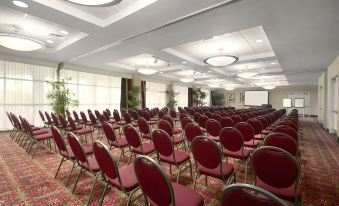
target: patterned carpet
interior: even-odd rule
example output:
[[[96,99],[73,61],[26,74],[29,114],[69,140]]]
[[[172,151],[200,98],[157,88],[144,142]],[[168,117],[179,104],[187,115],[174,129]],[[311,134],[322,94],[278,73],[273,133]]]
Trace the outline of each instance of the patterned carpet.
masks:
[[[34,159],[9,138],[8,133],[0,133],[0,205],[82,205],[86,203],[93,180],[93,176],[86,174],[82,175],[75,194],[71,193],[75,177],[78,171],[76,168],[68,187],[64,186],[71,167],[71,163],[67,162],[63,165],[58,176],[58,179],[54,179],[54,175],[60,160],[60,156],[52,152],[44,146],[40,147]],[[302,155],[302,169],[303,205],[311,205],[315,206],[328,205],[339,205],[339,146],[312,118],[303,118],[301,121],[301,139],[300,144]],[[208,180],[208,187],[205,188],[204,179],[202,176],[198,181],[196,190],[203,195],[205,201],[205,205],[217,205],[218,199],[223,187],[221,181],[210,178]],[[121,192],[114,189],[108,192],[103,205],[125,205],[127,201],[127,197]],[[243,182],[243,178],[244,168],[241,162],[233,162],[231,159],[229,162],[235,165],[237,173],[237,182]],[[190,187],[194,184],[187,170],[180,179],[180,183]],[[103,186],[100,182],[96,187],[94,200],[92,201],[93,205],[97,205]],[[143,205],[143,198],[138,198],[141,193],[136,193],[133,205]],[[120,163],[120,167],[126,165],[127,157],[124,157]],[[174,169],[171,179],[175,181],[176,173],[176,169]],[[163,165],[169,175],[169,166]],[[117,152],[113,152],[114,156],[118,157]]]

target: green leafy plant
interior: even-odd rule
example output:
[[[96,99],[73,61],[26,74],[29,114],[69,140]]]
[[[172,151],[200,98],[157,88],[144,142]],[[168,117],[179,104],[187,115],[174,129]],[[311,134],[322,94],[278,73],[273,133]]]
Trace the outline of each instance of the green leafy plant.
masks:
[[[133,86],[129,92],[129,95],[130,99],[128,101],[128,108],[133,109],[138,108],[140,106],[140,102],[141,102],[139,97],[140,91],[141,93],[141,88],[138,86],[134,86],[134,88]]]
[[[49,81],[46,82],[51,85],[52,89],[48,92],[47,97],[51,102],[52,107],[53,111],[57,114],[63,114],[65,117],[66,110],[71,106],[76,106],[78,105],[78,101],[72,98],[76,95],[75,94],[71,92],[67,86],[67,81],[71,80],[71,78],[64,78],[60,80],[55,82]]]
[[[204,100],[206,97],[206,93],[201,90],[201,88],[197,88],[192,90],[193,97],[193,101],[194,105],[199,106],[204,106],[206,103],[205,104]]]
[[[177,100],[176,102],[175,98],[178,94],[178,92],[175,92],[172,82],[169,86],[168,90],[165,92],[167,93],[169,97],[169,102],[168,100],[167,106],[171,111],[175,111],[175,107],[177,104]]]
[[[212,105],[215,106],[224,106],[225,102],[225,95],[222,93],[212,92]]]

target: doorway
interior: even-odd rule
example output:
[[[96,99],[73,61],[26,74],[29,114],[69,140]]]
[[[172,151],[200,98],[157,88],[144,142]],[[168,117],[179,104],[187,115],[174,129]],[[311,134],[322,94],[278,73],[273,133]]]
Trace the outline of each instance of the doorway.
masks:
[[[310,116],[310,92],[289,92],[287,97],[292,99],[292,106],[294,107],[295,98],[296,99],[304,99],[304,108],[294,108],[298,110],[299,115],[308,116]]]

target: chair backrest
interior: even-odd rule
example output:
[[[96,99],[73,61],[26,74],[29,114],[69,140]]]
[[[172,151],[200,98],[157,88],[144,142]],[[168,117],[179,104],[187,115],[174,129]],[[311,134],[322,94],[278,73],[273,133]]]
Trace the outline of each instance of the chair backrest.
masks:
[[[253,139],[255,134],[253,127],[249,124],[245,122],[240,122],[235,125],[235,127],[238,131],[239,130],[243,137],[244,141],[249,141]]]
[[[265,138],[264,143],[265,146],[272,146],[280,148],[285,150],[286,151],[287,151],[294,156],[298,155],[298,145],[296,141],[291,137],[287,134],[281,133],[271,133]]]
[[[73,113],[72,111],[74,119],[76,122],[80,122],[80,119],[77,112],[74,110],[73,109]],[[69,114],[68,116],[70,116]]]
[[[52,120],[51,117],[47,111],[46,110],[45,114],[47,121],[48,124],[52,124]]]
[[[222,128],[225,127],[232,127],[234,126],[234,122],[233,121],[230,117],[225,116],[220,119],[220,124]]]
[[[116,122],[119,122],[121,120],[119,112],[116,110],[113,111],[113,116]]]
[[[199,118],[198,122],[200,126],[200,127],[205,128],[206,122],[207,122],[209,118],[205,115],[201,115]]]
[[[80,115],[84,123],[88,122],[87,117],[85,113],[86,112],[80,111]]]
[[[141,133],[144,134],[150,134],[151,132],[150,128],[147,122],[143,117],[139,117],[138,120],[138,127]]]
[[[288,134],[291,137],[297,142],[298,142],[298,135],[297,131],[296,131],[292,128],[289,126],[285,125],[282,125],[275,127],[273,131],[276,132]]]
[[[63,152],[67,152],[66,148],[66,144],[60,132],[57,127],[53,126],[51,128],[51,132],[53,136],[55,142],[58,148],[60,153]]]
[[[217,121],[220,121],[221,117],[222,118],[220,114],[216,113],[214,113],[211,115],[211,119],[213,119]]]
[[[43,113],[40,109],[39,112],[39,114],[42,121],[45,122],[45,118]]]
[[[256,206],[287,206],[287,204],[279,198],[273,194],[261,188],[257,187],[253,185],[245,184],[241,184],[237,183],[239,184],[233,184],[224,189],[221,196],[221,201],[220,206],[243,206],[247,205]]]
[[[199,123],[199,118],[201,115],[201,114],[197,112],[197,114],[196,112],[193,116],[194,121],[197,123]]]
[[[94,112],[97,119],[99,119],[100,113],[98,110],[95,110]]]
[[[69,110],[67,108],[66,110],[66,114],[67,116],[71,116],[71,114]]]
[[[128,124],[123,127],[123,131],[127,140],[127,141],[131,147],[138,148],[141,144],[141,142],[139,134],[136,130],[132,125]]]
[[[165,120],[161,119],[158,123],[158,128],[164,130],[171,138],[173,135],[173,128],[169,122]]]
[[[67,124],[66,120],[62,114],[59,114],[59,120],[61,124],[64,129],[67,128]]]
[[[249,119],[249,116],[247,114],[243,113],[238,115],[241,117],[242,121],[246,121],[245,122]]]
[[[298,164],[296,160],[291,154],[284,150],[280,148],[268,146],[265,146],[255,150],[252,154],[251,164],[254,174],[256,180],[258,178],[266,184],[273,187],[278,188],[287,188],[293,185],[295,190],[299,180],[300,174],[299,168]]]
[[[173,110],[170,111],[170,116],[173,118],[177,118],[177,113]]]
[[[106,137],[109,142],[115,142],[117,140],[116,137],[115,132],[111,125],[108,123],[104,121],[103,123],[102,121],[102,125],[103,131]]]
[[[248,123],[254,128],[255,134],[255,135],[260,134],[261,134],[261,133],[263,129],[262,123],[257,119],[255,118],[251,118],[253,119],[248,119],[247,122]]]
[[[164,205],[168,206],[169,205],[174,206],[175,204],[174,192],[170,181],[168,177],[159,164],[151,158],[146,156],[138,156],[134,162],[134,168],[137,179],[142,190],[145,196],[147,196],[150,201],[152,205]]]
[[[161,118],[169,122],[174,129],[174,123],[172,118],[168,115],[165,115]]]
[[[209,119],[206,123],[205,127],[208,134],[212,136],[219,136],[219,133],[221,129],[221,125],[220,124],[217,120],[213,119]]]
[[[182,130],[183,129],[184,130],[185,129],[187,124],[192,123],[193,123],[191,119],[189,117],[185,117],[180,120]]]
[[[107,121],[104,115],[102,114],[98,114],[98,119],[100,123],[101,124],[106,121]]]
[[[6,114],[12,125],[15,126],[14,122],[13,122],[12,118],[8,112],[6,110]],[[39,110],[39,112],[40,112],[40,111]]]
[[[232,115],[230,118],[233,120],[234,124],[235,125],[243,120],[242,119],[239,115]]]
[[[93,145],[93,152],[96,160],[103,175],[111,179],[114,179],[118,177],[118,180],[121,186],[121,180],[119,174],[119,169],[116,161],[107,147],[102,143],[98,141],[95,141]]]
[[[86,155],[79,140],[77,136],[71,132],[67,135],[68,142],[74,154],[76,160],[82,163],[88,163]]]
[[[132,119],[129,113],[126,112],[124,115],[124,119],[127,124],[131,124],[132,123]]]
[[[192,123],[190,123],[186,125],[185,130],[185,135],[188,141],[191,142],[192,142],[195,137],[203,135],[203,133],[199,125]]]
[[[218,167],[221,163],[222,159],[222,155],[220,151],[219,147],[216,142],[204,136],[197,136],[192,142],[192,151],[195,161],[204,167],[211,169],[214,169]]]
[[[164,117],[163,116],[165,115],[165,112],[162,110],[161,109],[158,113],[158,116],[160,119]]]
[[[95,115],[91,112],[88,112],[89,118],[92,124],[96,124],[96,119]],[[100,114],[99,113],[99,115],[100,115]]]
[[[109,108],[106,108],[106,110],[110,117],[112,114]]]
[[[109,121],[110,120],[110,116],[108,112],[106,111],[108,110],[104,110],[103,112],[103,116],[104,116],[106,121]]]
[[[59,124],[59,121],[56,115],[52,112],[51,115],[52,118],[54,123],[57,125]]]
[[[149,113],[147,111],[144,111],[143,110],[142,115],[146,121],[150,121],[150,117],[151,118]]]
[[[230,151],[235,152],[236,152],[243,149],[244,147],[244,142],[242,134],[235,128],[233,127],[224,127],[223,129],[222,127],[219,137],[220,141],[224,148]]]
[[[288,120],[284,120],[280,122],[279,125],[285,125],[290,127],[296,130],[297,132],[298,130],[298,126],[295,122]]]
[[[173,154],[174,149],[173,147],[173,143],[171,137],[164,131],[160,129],[157,129],[152,132],[152,141],[155,148],[158,153],[165,156],[169,156]]]
[[[20,130],[21,128],[22,130],[22,125],[20,123],[17,116],[15,114],[11,113],[10,114],[10,115],[12,118],[14,124],[16,128]]]
[[[269,124],[266,119],[267,118],[265,118],[262,116],[255,118],[260,121],[263,127],[264,130],[268,125]]]

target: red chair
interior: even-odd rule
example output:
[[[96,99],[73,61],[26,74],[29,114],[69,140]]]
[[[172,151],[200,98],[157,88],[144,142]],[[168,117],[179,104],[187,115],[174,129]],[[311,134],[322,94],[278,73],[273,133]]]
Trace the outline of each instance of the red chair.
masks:
[[[302,192],[300,182],[300,170],[298,162],[290,153],[280,148],[268,146],[264,146],[254,151],[252,155],[251,161],[252,169],[254,174],[255,180],[255,185],[272,193],[282,199],[296,203],[297,205],[301,205],[302,196]]]
[[[118,148],[121,152],[117,163],[118,165],[121,158],[124,154],[124,149],[129,146],[128,145],[127,139],[124,137],[122,137],[118,139],[116,136],[115,131],[111,124],[107,123],[108,122],[103,122],[102,125],[103,127],[103,131],[107,139],[109,147],[109,149],[116,148]]]
[[[233,182],[236,182],[236,175],[234,171],[234,167],[227,163],[222,161],[223,157],[221,150],[216,142],[204,136],[200,136],[195,138],[192,142],[192,151],[195,162],[196,168],[196,174],[194,180],[194,190],[196,185],[196,181],[200,175],[205,175],[205,183],[207,187],[207,176],[213,177],[222,180],[227,186],[233,178]]]
[[[219,122],[222,117],[221,118],[220,114],[216,113],[214,113],[211,115],[211,119],[213,119]]]
[[[181,127],[184,131],[185,129],[187,124],[192,123],[194,122],[188,117],[183,117],[185,118],[182,118],[180,122],[181,123]]]
[[[155,149],[153,145],[149,143],[142,143],[142,141],[140,137],[138,132],[136,130],[132,125],[126,125],[123,127],[123,131],[127,140],[127,141],[130,146],[130,155],[128,161],[128,166],[133,155],[135,155],[136,157],[137,154],[142,155],[149,155],[155,152]]]
[[[78,113],[74,110],[73,109],[73,113],[74,121],[78,124],[83,124],[84,122],[79,118]]]
[[[279,198],[271,193],[261,188],[252,185],[246,184],[232,184],[224,189],[221,196],[221,201],[220,206],[248,206],[246,205],[255,206],[287,206],[287,204]]]
[[[196,123],[199,123],[199,118],[201,115],[201,114],[197,112],[197,113],[194,114],[193,118]]]
[[[188,141],[188,150],[190,150],[191,146],[191,142],[193,141],[195,137],[203,135],[203,133],[199,125],[192,123],[190,123],[186,125],[185,130],[185,136]]]
[[[93,124],[89,121],[88,120],[86,114],[82,111],[80,111],[80,114],[82,121],[85,126],[90,126]]]
[[[92,156],[87,156],[84,149],[80,143],[79,139],[76,136],[76,135],[70,132],[67,136],[68,141],[71,148],[74,154],[75,159],[80,169],[73,187],[72,192],[73,193],[75,192],[78,181],[81,174],[82,173],[87,171],[88,172],[94,176],[95,176],[95,179],[91,189],[90,195],[88,200],[87,205],[89,205],[94,189],[96,183],[100,173],[100,169],[98,163],[94,157]]]
[[[106,192],[109,187],[114,187],[122,192],[128,196],[128,200],[127,205],[130,205],[132,196],[137,190],[139,188],[139,184],[135,175],[133,166],[129,166],[121,168],[118,168],[118,162],[114,159],[112,155],[105,145],[99,142],[95,142],[93,146],[94,155],[97,162],[101,171],[101,174],[105,177],[102,179],[106,182],[100,201],[99,205],[102,205]]]
[[[52,112],[51,115],[53,121],[53,125],[59,127],[57,128],[62,128],[62,126],[57,116]]]
[[[141,189],[146,197],[146,205],[149,205],[149,201],[151,205],[157,205],[161,206],[165,205],[178,206],[203,206],[204,202],[203,197],[198,193],[182,185],[176,183],[172,183],[159,164],[149,157],[145,156],[140,156],[136,158],[134,164],[134,168],[136,176],[140,185]]]
[[[182,134],[183,130],[179,128],[177,128],[175,127],[173,119],[169,116],[167,115],[165,115],[161,118],[169,122],[171,125],[173,129],[174,134]]]
[[[219,134],[221,129],[221,125],[220,124],[217,120],[211,119],[209,119],[206,123],[205,127],[209,138],[211,138],[213,140],[218,142],[219,140]]]
[[[288,126],[296,130],[297,131],[299,131],[299,129],[298,125],[294,122],[290,120],[284,120],[280,122],[279,125],[283,125]]]
[[[241,117],[242,121],[246,122],[249,118],[249,116],[247,114],[243,113],[238,115]]]
[[[233,121],[235,126],[237,123],[238,123],[243,121],[241,117],[238,115],[233,115],[230,117]]]
[[[185,153],[186,152],[178,151],[174,150],[174,144],[170,136],[164,131],[160,129],[159,129],[152,131],[152,139],[155,149],[157,152],[157,154],[159,162],[166,163],[170,165],[170,173],[172,174],[172,168],[171,166],[174,165],[178,170],[177,178],[176,182],[178,183],[179,182],[179,178],[182,172],[189,168],[190,170],[191,178],[192,176],[192,163],[191,163],[189,154]]]
[[[283,149],[288,152],[292,155],[296,157],[297,156],[300,154],[297,142],[291,137],[289,135],[282,133],[271,133],[266,137],[264,142],[264,146],[272,146],[277,147]]]
[[[201,127],[202,131],[205,132],[206,132],[205,126],[207,121],[208,121],[209,118],[205,115],[201,115],[199,118],[198,122],[200,127]]]
[[[93,130],[90,128],[85,127],[83,128],[78,128],[75,123],[72,117],[70,116],[68,116],[69,125],[71,129],[72,132],[77,135],[81,137],[83,137],[83,135],[87,143],[87,135],[90,134],[92,141],[93,143]]]
[[[286,134],[293,138],[299,145],[299,137],[297,131],[290,127],[285,125],[281,125],[276,127],[273,130],[273,132],[277,132]]]
[[[262,140],[266,137],[262,134],[263,128],[263,126],[260,121],[254,118],[250,119],[248,119],[247,122],[248,123],[253,127],[255,134],[254,138],[258,140]]]
[[[237,124],[236,123],[235,127],[238,131],[239,130],[242,135],[244,140],[244,144],[246,147],[255,148],[259,145],[260,141],[259,140],[255,140],[254,137],[255,132],[253,127],[249,124],[245,122],[241,122]]]
[[[157,124],[157,120],[152,120],[149,112],[145,111],[142,112],[143,115],[142,115],[144,119],[148,122],[149,125],[153,126],[153,125]],[[159,116],[160,111],[158,114]]]
[[[143,117],[139,117],[138,122],[138,127],[141,134],[141,138],[143,139],[147,139],[151,141],[152,140],[151,133],[151,129],[148,123]]]
[[[171,137],[173,141],[175,146],[179,149],[178,146],[179,144],[183,144],[185,151],[186,151],[185,139],[179,136],[174,134],[173,128],[171,124],[168,121],[161,119],[158,124],[158,128],[163,130]]]
[[[242,135],[237,129],[230,127],[226,127],[221,130],[220,135],[220,142],[223,147],[222,148],[223,153],[226,158],[226,162],[228,157],[241,160],[245,163],[245,175],[244,182],[246,182],[247,178],[247,173],[248,163],[250,155],[250,149],[246,148],[244,144],[244,140]]]
[[[181,120],[178,118],[180,117],[178,117],[176,112],[173,110],[171,110],[170,113],[170,115],[174,122],[176,123]]]
[[[119,126],[123,126],[127,124],[126,123],[125,121],[121,119],[119,112],[116,110],[114,110],[113,113],[114,120],[116,121]]]
[[[225,116],[220,119],[220,124],[222,128],[225,127],[232,127],[234,126],[234,122],[233,121],[230,117]]]
[[[44,125],[44,126],[48,126],[47,122],[44,116],[44,115],[41,110],[39,110],[39,114],[42,121]],[[8,117],[11,118],[10,117],[8,113],[9,112],[6,112]],[[12,120],[10,119],[11,121],[12,123]]]
[[[61,161],[59,165],[56,173],[54,178],[57,178],[58,173],[63,163],[63,162],[68,161],[66,160],[72,161],[73,165],[71,170],[69,174],[67,179],[66,186],[68,185],[70,178],[76,163],[75,159],[74,154],[70,146],[67,146],[60,132],[57,127],[53,126],[51,128],[51,132],[53,136],[55,144],[57,145],[59,152],[62,157]],[[93,153],[93,151],[92,146],[83,146],[84,151],[86,155],[89,155]]]

